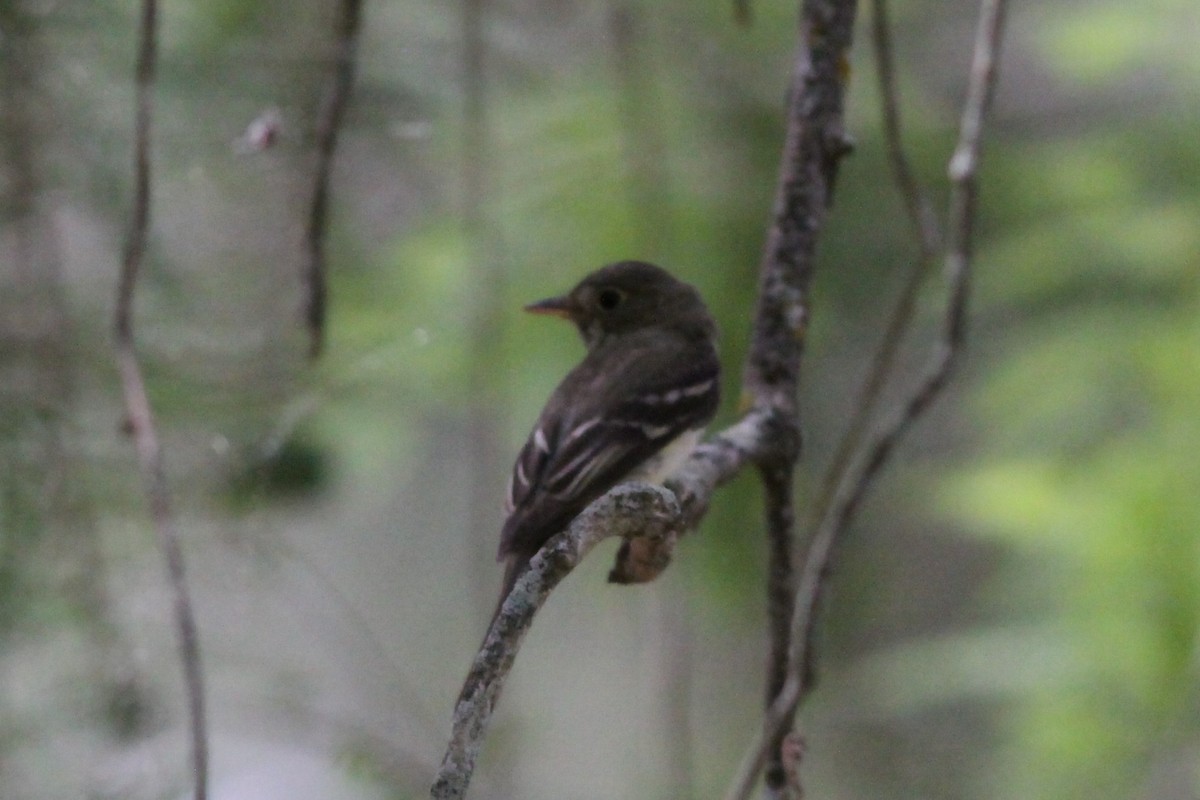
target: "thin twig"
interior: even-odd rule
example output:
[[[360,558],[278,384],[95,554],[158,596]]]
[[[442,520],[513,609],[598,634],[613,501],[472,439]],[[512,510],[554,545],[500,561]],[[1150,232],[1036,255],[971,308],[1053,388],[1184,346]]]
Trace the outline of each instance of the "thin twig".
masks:
[[[134,132],[134,206],[119,277],[115,311],[115,354],[121,380],[128,426],[133,437],[151,514],[174,600],[174,614],[188,700],[195,800],[207,798],[208,746],[204,690],[197,629],[184,569],[184,561],[173,517],[160,444],[135,347],[132,313],[135,286],[146,249],[151,213],[150,177],[151,173],[150,144],[153,93],[157,55],[157,0],[143,0],[135,78],[136,88]]]
[[[909,396],[896,419],[876,435],[865,450],[866,454],[858,480],[838,498],[836,513],[817,534],[815,542],[830,542],[821,552],[823,563],[816,563],[809,571],[815,593],[820,594],[821,573],[828,570],[829,548],[849,524],[877,475],[902,437],[917,419],[921,417],[945,387],[961,354],[966,335],[966,312],[969,295],[977,184],[977,169],[983,126],[997,77],[999,48],[1002,35],[1005,0],[983,0],[967,96],[957,145],[949,167],[952,187],[945,263],[949,292],[943,323],[942,333],[925,376]],[[805,629],[811,629],[812,619],[805,622]]]
[[[919,253],[912,265],[890,314],[845,431],[839,441],[810,507],[805,526],[807,542],[815,541],[819,530],[826,525],[837,503],[839,490],[849,479],[880,400],[893,375],[902,343],[914,317],[920,290],[942,246],[940,225],[927,194],[917,178],[904,149],[895,70],[886,0],[873,0],[872,33],[885,144],[893,176],[919,244]],[[808,683],[815,675],[815,664],[809,663],[805,668]]]
[[[753,786],[753,779],[767,758],[768,749],[808,689],[804,681],[814,616],[838,534],[845,529],[872,482],[907,429],[923,414],[947,383],[965,338],[965,317],[969,288],[972,237],[977,187],[976,174],[983,128],[996,80],[1005,4],[1004,0],[983,0],[967,95],[957,146],[949,164],[952,187],[947,241],[946,266],[950,289],[942,335],[926,377],[911,394],[897,420],[875,437],[866,450],[868,454],[860,478],[837,503],[837,513],[817,532],[805,560],[796,597],[792,637],[793,650],[787,682],[765,717],[763,727],[748,751],[726,800],[746,800]]]
[[[939,394],[952,373],[966,338],[966,313],[969,296],[978,185],[977,173],[984,126],[998,78],[999,54],[1006,8],[1006,0],[983,0],[977,31],[968,92],[960,125],[959,139],[948,167],[951,190],[945,265],[949,294],[940,344],[924,379],[911,395],[898,419],[877,437],[857,486],[843,504],[842,515],[851,515],[894,444]]]
[[[304,315],[309,337],[309,357],[314,358],[320,355],[324,345],[328,295],[327,267],[325,251],[332,166],[340,127],[353,85],[361,14],[361,0],[341,0],[336,32],[334,70],[322,100],[316,127],[316,161],[313,189],[305,232],[306,262],[303,275],[306,292]]]
[[[908,216],[918,236],[921,262],[934,260],[942,245],[942,235],[936,212],[915,174],[904,148],[900,115],[899,92],[897,86],[887,0],[872,0],[872,35],[885,145],[894,180],[899,190]]]

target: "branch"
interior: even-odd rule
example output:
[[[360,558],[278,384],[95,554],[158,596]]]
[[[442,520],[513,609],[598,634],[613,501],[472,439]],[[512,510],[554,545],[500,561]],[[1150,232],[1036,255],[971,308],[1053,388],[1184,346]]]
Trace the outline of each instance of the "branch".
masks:
[[[793,493],[794,473],[801,449],[798,403],[799,374],[809,319],[809,288],[815,268],[817,242],[831,204],[838,166],[851,147],[845,132],[843,114],[846,67],[856,12],[855,0],[807,0],[802,5],[799,36],[787,106],[787,129],[774,207],[774,216],[763,253],[755,324],[743,384],[755,407],[771,411],[772,447],[757,456],[763,482],[769,550],[767,598],[770,641],[765,700],[769,706],[783,689],[788,669],[795,595],[794,566],[795,511]],[[765,763],[768,796],[787,792],[787,772],[782,759],[782,743],[791,719],[785,719],[768,746],[769,757],[755,768],[751,783]]]
[[[928,408],[947,383],[965,338],[965,319],[971,263],[971,248],[977,188],[976,175],[983,127],[997,77],[998,56],[1003,27],[1005,0],[983,0],[967,96],[957,146],[949,164],[952,188],[945,264],[950,288],[942,334],[928,372],[906,402],[898,419],[878,434],[865,449],[867,454],[859,479],[838,498],[837,511],[816,534],[807,553],[797,593],[792,632],[792,648],[787,681],[766,716],[762,730],[748,751],[726,800],[746,800],[756,775],[780,731],[787,727],[792,713],[810,688],[805,681],[814,617],[836,542],[849,523],[870,486],[903,434]]]
[[[563,533],[556,535],[537,553],[505,599],[486,636],[464,684],[454,712],[452,735],[430,795],[438,800],[464,797],[495,705],[518,650],[537,613],[555,586],[568,574],[597,543],[611,536],[642,537],[658,542],[674,541],[679,536],[680,508],[671,491],[659,487],[635,483],[618,486],[588,506]]]
[[[698,526],[708,509],[709,503],[717,487],[732,479],[747,463],[757,458],[771,440],[769,415],[762,411],[752,411],[741,420],[696,448],[683,468],[667,481],[667,488],[674,492],[681,507],[684,531]],[[610,582],[621,584],[643,583],[655,580],[669,563],[675,542],[657,541],[643,537],[626,539],[617,555],[615,565],[608,577]]]
[[[605,538],[620,536],[628,542],[644,543],[645,551],[662,557],[664,566],[679,536],[702,519],[715,488],[733,478],[763,445],[766,416],[760,412],[754,412],[697,448],[667,489],[637,483],[620,485],[589,505],[564,532],[552,538],[532,560],[527,571],[517,581],[488,630],[463,687],[454,712],[451,737],[430,795],[434,798],[464,798],[501,689],[524,636],[552,589],[572,570],[592,547]]]
[[[855,412],[832,460],[813,515],[814,528],[827,516],[835,491],[847,474],[877,403],[892,374],[900,344],[913,319],[918,293],[926,275],[942,246],[942,233],[935,212],[908,159],[903,146],[899,105],[886,0],[873,0],[872,32],[882,115],[885,144],[894,179],[918,240],[919,252],[886,326],[855,408]]]
[[[960,126],[959,139],[948,169],[952,186],[945,263],[949,294],[940,341],[924,378],[909,397],[897,419],[877,435],[870,446],[863,471],[854,487],[838,505],[837,526],[839,530],[848,524],[875,476],[886,461],[898,440],[929,407],[948,381],[960,355],[966,338],[966,314],[971,275],[973,236],[978,188],[977,172],[983,129],[998,76],[999,53],[1006,7],[1006,0],[983,0],[977,32],[968,93]]]
[[[828,524],[832,513],[839,500],[838,492],[848,480],[863,449],[863,443],[880,400],[893,375],[901,345],[912,324],[920,289],[942,246],[942,233],[931,203],[916,177],[904,150],[886,0],[873,0],[872,33],[885,143],[893,176],[919,244],[919,255],[914,261],[886,324],[846,429],[839,441],[811,505],[805,526],[807,542],[815,541],[820,530]],[[812,684],[816,671],[810,649],[809,663],[804,666],[808,683]]]
[[[715,488],[752,461],[759,466],[768,494],[767,514],[772,557],[769,592],[773,636],[768,698],[780,691],[790,649],[793,588],[791,551],[794,525],[792,477],[800,451],[797,392],[808,314],[808,291],[814,269],[817,237],[826,217],[839,162],[850,150],[842,122],[846,54],[850,43],[855,9],[853,0],[811,0],[805,5],[788,106],[788,124],[773,219],[763,254],[753,336],[742,384],[752,406],[744,419],[696,451],[672,482],[680,501],[682,530],[701,519]],[[587,548],[576,542],[566,571],[547,575],[545,563],[563,545],[558,537],[544,548],[507,598],[475,662],[456,708],[452,736],[432,793],[433,798],[463,798],[499,689],[514,659],[517,646],[542,600]],[[627,539],[609,579],[620,583],[653,579],[667,564],[677,535],[623,535]],[[785,766],[776,758],[769,781],[780,788],[787,782]],[[583,519],[591,516],[595,503],[568,529],[567,538],[578,536]]]
[[[902,140],[899,97],[896,83],[887,0],[872,0],[872,37],[875,54],[876,73],[880,99],[885,144],[894,179],[899,190],[908,216],[917,234],[922,262],[931,261],[941,248],[942,236],[937,216],[906,155]]]
[[[174,599],[174,615],[188,700],[195,800],[207,798],[208,751],[205,700],[197,630],[185,575],[183,556],[173,518],[168,487],[152,411],[135,348],[132,317],[134,290],[145,253],[151,213],[150,170],[150,142],[153,93],[157,55],[157,0],[143,0],[139,36],[139,51],[135,71],[136,93],[134,131],[134,205],[119,277],[115,311],[115,354],[123,391],[127,424],[134,440],[144,487]]]
[[[309,335],[309,357],[314,358],[320,355],[324,344],[328,289],[326,273],[325,242],[328,227],[329,185],[338,134],[354,81],[355,62],[361,15],[361,0],[341,0],[335,44],[335,67],[320,108],[316,129],[317,153],[313,191],[305,233],[306,257],[304,280],[306,291],[304,315]]]

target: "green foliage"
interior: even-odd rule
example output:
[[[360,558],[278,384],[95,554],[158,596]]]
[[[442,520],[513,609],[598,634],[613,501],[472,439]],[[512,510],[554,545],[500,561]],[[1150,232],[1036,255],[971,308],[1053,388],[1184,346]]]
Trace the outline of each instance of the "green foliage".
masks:
[[[1005,624],[1036,624],[1054,638],[1056,670],[1042,674],[1044,654],[1033,648],[1011,668],[1031,675],[1025,693],[1004,705],[1005,756],[997,771],[1003,797],[1133,796],[1199,741],[1197,692],[1200,670],[1200,506],[1197,502],[1200,374],[1194,367],[1200,350],[1197,197],[1188,183],[1200,174],[1195,151],[1180,153],[1169,177],[1150,154],[1174,137],[1178,123],[1163,115],[1135,131],[1107,132],[998,152],[990,184],[1006,198],[1028,198],[1027,204],[1005,203],[1006,231],[981,252],[984,308],[981,326],[999,334],[997,360],[972,391],[981,454],[943,482],[943,509],[967,529],[1002,543],[1011,555],[991,594],[1020,596],[1023,617]],[[1121,27],[1099,21],[1090,47],[1107,59],[1123,57],[1107,36]],[[1078,58],[1067,58],[1080,71],[1099,67]],[[1083,46],[1067,36],[1064,47]]]

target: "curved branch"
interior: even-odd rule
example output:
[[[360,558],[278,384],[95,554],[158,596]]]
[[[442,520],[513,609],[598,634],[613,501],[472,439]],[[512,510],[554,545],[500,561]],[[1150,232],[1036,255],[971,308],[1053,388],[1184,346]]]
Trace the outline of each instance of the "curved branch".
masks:
[[[134,172],[134,205],[119,277],[114,317],[114,349],[123,392],[127,425],[133,438],[146,495],[174,600],[174,615],[188,701],[195,800],[207,798],[208,746],[204,688],[197,628],[185,574],[184,561],[174,520],[159,440],[134,341],[133,314],[134,291],[146,250],[151,214],[151,168],[150,147],[153,92],[157,58],[157,0],[143,0],[140,26],[138,56],[135,69]]]
[[[896,82],[890,23],[887,0],[872,0],[872,34],[885,144],[894,180],[904,203],[906,212],[918,237],[922,262],[932,260],[941,248],[942,234],[936,213],[914,172],[903,147],[901,128],[899,95]]]
[[[441,799],[464,797],[500,691],[532,620],[552,590],[600,540],[618,535],[639,546],[638,551],[651,554],[664,566],[680,535],[702,519],[715,488],[731,479],[763,446],[767,416],[761,412],[753,412],[697,448],[666,489],[639,483],[621,484],[588,506],[566,531],[552,538],[532,560],[527,571],[517,581],[491,625],[465,681],[454,712],[451,736],[430,796]],[[614,572],[622,568],[620,560]]]
[[[850,478],[865,447],[864,443],[880,401],[893,376],[901,345],[912,324],[920,291],[942,245],[942,234],[939,223],[927,194],[916,177],[903,146],[887,0],[872,0],[873,12],[871,26],[881,110],[883,134],[894,181],[899,191],[919,246],[919,254],[912,264],[890,314],[854,406],[851,416],[826,469],[808,512],[805,527],[809,543],[817,540],[822,529],[829,524],[842,497],[838,494]],[[804,667],[810,684],[816,671],[811,661]]]
[[[611,536],[646,538],[658,547],[668,547],[679,536],[680,508],[671,491],[646,484],[634,483],[618,486],[588,506],[565,531],[552,538],[535,556],[509,593],[492,623],[465,682],[454,711],[452,735],[430,795],[440,800],[465,797],[476,759],[505,680],[534,617],[551,592],[597,543]]]
[[[810,0],[805,6],[787,110],[787,130],[773,217],[760,268],[759,289],[751,347],[742,382],[752,410],[744,419],[699,449],[672,483],[679,492],[683,523],[694,524],[703,514],[714,489],[751,461],[758,465],[768,491],[767,521],[771,555],[769,592],[772,639],[767,699],[779,692],[792,646],[787,636],[792,629],[794,511],[792,505],[792,478],[800,450],[797,391],[808,317],[808,292],[815,265],[817,239],[826,217],[840,160],[851,150],[843,126],[845,64],[855,16],[854,0]],[[526,574],[506,600],[480,652],[456,708],[452,737],[432,794],[434,798],[463,798],[492,708],[520,640],[540,602],[562,576],[547,580],[542,567]],[[668,563],[675,536],[626,536],[629,545],[621,550],[610,579],[621,583],[654,578]],[[786,779],[784,765],[775,758],[768,781],[779,788]],[[513,602],[526,612],[518,623],[506,621]],[[535,604],[526,581],[534,581]],[[512,630],[511,640],[496,630]],[[576,531],[582,517],[567,532]]]

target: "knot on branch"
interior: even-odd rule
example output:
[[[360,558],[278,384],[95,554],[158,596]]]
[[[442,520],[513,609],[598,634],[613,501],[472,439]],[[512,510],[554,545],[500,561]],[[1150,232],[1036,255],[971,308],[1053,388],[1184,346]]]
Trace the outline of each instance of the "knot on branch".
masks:
[[[463,798],[493,710],[523,638],[534,617],[556,585],[602,540],[615,535],[624,538],[632,560],[634,553],[652,563],[668,557],[682,527],[683,514],[674,493],[665,488],[644,483],[628,483],[617,486],[590,504],[564,531],[551,538],[530,561],[505,598],[491,624],[464,683],[455,708],[451,738],[431,792],[433,798]],[[621,574],[639,574],[640,562],[627,564]],[[614,572],[623,568],[620,558]]]
[[[772,469],[778,467],[784,467],[790,470],[800,457],[803,441],[798,416],[781,409],[773,409],[764,415],[761,421],[761,438],[754,459],[761,469]]]
[[[613,571],[618,576],[642,577],[642,581],[652,579],[658,573],[647,575],[644,563],[665,565],[683,527],[683,515],[675,494],[667,488],[639,482],[630,482],[616,487],[590,504],[564,531],[551,538],[531,560],[529,566],[517,580],[502,604],[484,644],[485,648],[526,624],[556,584],[577,565],[594,546],[604,539],[618,536],[625,540]],[[642,582],[637,580],[617,580],[614,582]]]
[[[643,484],[630,484],[631,489],[641,486],[654,492],[645,499],[653,498],[653,502],[642,504],[635,517],[626,507],[617,506],[628,515],[626,519],[639,524],[620,533],[623,541],[608,577],[609,582],[624,585],[649,582],[658,577],[670,563],[671,556],[683,528],[682,509],[673,491]]]

